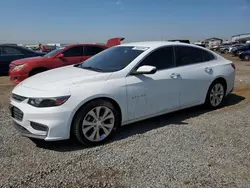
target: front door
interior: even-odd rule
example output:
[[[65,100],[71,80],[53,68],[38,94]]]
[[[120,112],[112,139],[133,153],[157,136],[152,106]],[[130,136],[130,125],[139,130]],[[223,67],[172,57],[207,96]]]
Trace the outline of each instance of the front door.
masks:
[[[63,67],[64,66],[71,65],[80,63],[81,62],[84,60],[83,47],[84,46],[76,46],[72,47],[62,52],[62,53],[64,56],[64,57],[59,59],[61,62]]]
[[[135,75],[130,75],[126,77],[127,92],[128,108],[129,120],[132,120],[165,112],[180,108],[179,107],[179,103],[181,88],[181,80],[179,76],[174,74],[176,71],[174,59],[173,47],[163,47],[156,50],[147,56],[135,69],[136,69],[143,65],[149,65],[157,67],[157,72],[154,74]]]

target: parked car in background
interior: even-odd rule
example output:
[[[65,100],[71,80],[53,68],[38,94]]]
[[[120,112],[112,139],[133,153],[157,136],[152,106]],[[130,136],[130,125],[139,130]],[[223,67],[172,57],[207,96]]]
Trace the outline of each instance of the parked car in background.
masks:
[[[235,44],[229,47],[229,53],[231,53],[233,49],[235,49],[239,47],[244,46],[244,44]]]
[[[219,45],[211,45],[210,48],[210,50],[214,51],[218,51],[219,47]]]
[[[43,45],[42,53],[43,52],[48,53],[54,50],[56,48],[54,46],[50,45]]]
[[[113,38],[108,41],[106,45],[92,44],[76,44],[63,47],[56,49],[48,53],[42,57],[28,58],[20,60],[14,61],[11,63],[9,69],[10,81],[17,84],[29,77],[42,72],[52,69],[64,66],[75,64],[82,62],[104,50],[108,48],[113,46],[118,45],[125,39],[123,38]]]
[[[249,61],[250,59],[250,50],[246,50],[248,51],[245,51],[239,55],[239,58],[242,60]]]
[[[8,75],[9,67],[10,63],[15,60],[21,59],[29,57],[35,57],[40,56],[40,57],[44,55],[46,53],[36,52],[35,52],[26,48],[19,46],[11,44],[12,45],[5,45],[1,44],[0,47],[0,75]]]
[[[250,50],[250,43],[248,43],[243,46],[236,47],[235,49],[232,49],[231,54],[235,56],[238,56],[245,51]]]
[[[41,139],[48,141],[68,139],[73,135],[80,143],[90,146],[101,144],[111,138],[120,126],[178,110],[202,104],[206,104],[209,108],[216,109],[222,104],[225,97],[233,90],[235,77],[235,66],[232,62],[205,48],[190,44],[159,41],[161,42],[146,42],[125,44],[110,48],[90,58],[83,63],[56,69],[38,74],[25,80],[12,90],[11,105],[11,116],[15,127],[25,136]]]

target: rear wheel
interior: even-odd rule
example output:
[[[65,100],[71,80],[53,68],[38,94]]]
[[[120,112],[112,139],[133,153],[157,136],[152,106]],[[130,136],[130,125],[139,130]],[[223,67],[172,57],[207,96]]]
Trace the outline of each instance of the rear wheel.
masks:
[[[244,58],[244,60],[249,61],[250,59],[250,55],[245,55]]]
[[[207,94],[206,99],[206,100],[205,104],[210,108],[215,109],[221,106],[221,105],[223,101],[225,96],[225,91],[226,93],[225,88],[226,88],[224,83],[221,81],[215,81],[210,87]]]
[[[78,111],[73,121],[72,126],[72,130],[71,130],[74,137],[81,143],[87,146],[94,146],[99,145],[105,142],[110,139],[113,136],[120,124],[120,117],[119,113],[115,108],[113,104],[108,101],[102,100],[97,100],[91,102],[87,104]]]

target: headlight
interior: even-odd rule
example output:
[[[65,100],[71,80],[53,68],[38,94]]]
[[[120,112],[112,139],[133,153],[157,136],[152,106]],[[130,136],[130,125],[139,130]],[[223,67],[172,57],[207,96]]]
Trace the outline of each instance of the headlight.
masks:
[[[61,96],[61,97],[45,98],[29,98],[28,103],[29,104],[36,107],[52,107],[59,106],[66,102],[69,98],[71,96]]]
[[[23,65],[18,65],[13,68],[12,70],[18,70],[22,69],[27,65],[25,64],[21,64]]]

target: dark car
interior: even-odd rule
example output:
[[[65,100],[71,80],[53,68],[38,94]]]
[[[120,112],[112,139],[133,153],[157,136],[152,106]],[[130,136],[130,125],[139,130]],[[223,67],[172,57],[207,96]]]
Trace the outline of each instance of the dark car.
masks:
[[[20,46],[10,45],[0,45],[0,75],[8,75],[9,67],[10,63],[15,60],[21,59],[29,57],[43,56],[46,53],[39,52],[35,52],[26,48]]]
[[[243,46],[237,47],[233,49],[232,49],[231,53],[233,54],[231,55],[238,56],[243,52],[249,50],[250,50],[250,43],[247,44]]]
[[[242,52],[239,56],[240,59],[242,60],[249,61],[250,59],[250,50],[249,50]]]

